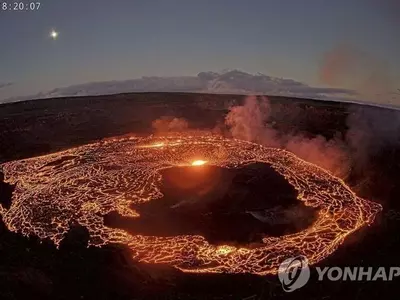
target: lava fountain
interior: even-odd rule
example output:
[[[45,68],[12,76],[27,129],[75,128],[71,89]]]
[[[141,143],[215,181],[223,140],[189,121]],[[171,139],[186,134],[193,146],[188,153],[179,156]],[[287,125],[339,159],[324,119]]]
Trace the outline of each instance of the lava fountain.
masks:
[[[35,235],[42,239],[50,238],[58,247],[73,221],[89,229],[89,246],[100,246],[111,243],[123,243],[130,248],[134,259],[143,262],[168,264],[185,272],[202,273],[233,273],[276,274],[280,263],[289,256],[305,255],[311,265],[319,262],[335,251],[348,236],[360,228],[373,222],[376,215],[382,208],[379,204],[362,199],[353,193],[343,181],[321,168],[298,158],[292,153],[279,149],[267,148],[257,144],[210,135],[198,136],[187,135],[161,138],[115,138],[43,156],[9,162],[2,165],[6,182],[15,185],[10,208],[0,207],[3,220],[9,230],[27,235]],[[123,230],[105,227],[103,216],[114,211],[125,217],[140,218],[140,214],[134,209],[135,205],[149,201],[156,201],[162,197],[159,186],[161,181],[160,171],[167,168],[192,165],[200,166],[205,164],[228,168],[236,168],[255,162],[267,163],[285,178],[298,191],[297,199],[306,205],[318,209],[318,216],[315,222],[303,231],[278,237],[266,237],[256,246],[244,245],[240,247],[210,244],[202,235],[183,235],[167,237],[132,235]],[[193,161],[195,157],[203,159]]]

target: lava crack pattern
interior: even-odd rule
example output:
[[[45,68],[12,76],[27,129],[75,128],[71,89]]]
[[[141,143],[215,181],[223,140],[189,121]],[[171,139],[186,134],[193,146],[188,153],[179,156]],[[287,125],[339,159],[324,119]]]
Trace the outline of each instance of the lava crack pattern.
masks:
[[[334,252],[347,236],[363,226],[372,223],[377,213],[382,209],[380,205],[360,198],[349,189],[343,181],[319,167],[304,161],[287,151],[264,147],[257,144],[210,135],[185,135],[171,137],[115,138],[43,156],[9,162],[2,165],[7,183],[15,185],[11,207],[7,209],[0,206],[0,212],[7,229],[27,235],[35,235],[42,239],[50,239],[58,246],[72,224],[77,223],[87,228],[90,234],[89,245],[100,246],[111,243],[121,243],[130,247],[134,259],[143,262],[168,264],[186,272],[211,273],[233,273],[276,274],[279,265],[285,258],[300,254],[306,256],[311,264],[315,264]],[[318,209],[318,219],[308,228],[297,233],[275,237],[265,237],[259,244],[240,247],[228,245],[211,245],[204,237],[197,235],[186,235],[166,237],[132,235],[123,230],[104,226],[103,216],[113,211],[125,216],[140,219],[140,215],[134,208],[136,204],[159,199],[163,196],[159,190],[162,169],[179,166],[213,165],[228,168],[237,168],[253,162],[261,162],[269,164],[297,190],[297,198],[305,204]]]

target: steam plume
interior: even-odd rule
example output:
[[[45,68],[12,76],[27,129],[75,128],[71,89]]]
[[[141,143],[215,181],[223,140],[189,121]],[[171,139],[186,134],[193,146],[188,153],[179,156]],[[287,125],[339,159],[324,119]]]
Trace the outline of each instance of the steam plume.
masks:
[[[244,105],[231,108],[225,119],[225,123],[230,129],[230,133],[232,137],[260,143],[267,146],[273,147],[277,147],[289,150],[304,160],[314,163],[329,170],[333,173],[344,178],[348,170],[348,154],[342,142],[339,138],[335,138],[328,140],[321,136],[309,138],[301,134],[291,133],[293,134],[283,134],[274,129],[270,123],[271,112],[269,102],[267,98],[262,96],[259,101],[256,96],[251,96],[245,99]]]
[[[338,86],[356,90],[365,97],[370,97],[375,100],[377,95],[382,95],[390,93],[393,89],[392,80],[389,74],[389,69],[385,62],[366,52],[351,45],[342,43],[336,46],[325,54],[319,71],[319,78],[322,83],[334,86]]]
[[[186,130],[189,128],[189,124],[187,120],[183,118],[179,118],[171,116],[164,116],[158,119],[157,119],[152,122],[152,126],[156,134],[160,134],[170,132],[181,132]]]

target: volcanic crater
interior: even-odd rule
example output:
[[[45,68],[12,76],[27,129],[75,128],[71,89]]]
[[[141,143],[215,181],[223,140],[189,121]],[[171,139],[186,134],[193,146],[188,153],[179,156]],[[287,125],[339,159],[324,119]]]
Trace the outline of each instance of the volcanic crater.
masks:
[[[140,218],[124,217],[113,211],[105,216],[105,226],[123,229],[134,235],[174,236],[179,235],[201,235],[214,244],[249,244],[258,243],[266,236],[279,236],[300,231],[310,226],[316,218],[316,209],[305,206],[303,202],[297,200],[297,191],[278,173],[267,163],[252,163],[237,169],[230,169],[222,167],[205,165],[198,167],[171,167],[161,171],[162,179],[160,191],[164,196],[160,199],[131,206],[140,214]]]

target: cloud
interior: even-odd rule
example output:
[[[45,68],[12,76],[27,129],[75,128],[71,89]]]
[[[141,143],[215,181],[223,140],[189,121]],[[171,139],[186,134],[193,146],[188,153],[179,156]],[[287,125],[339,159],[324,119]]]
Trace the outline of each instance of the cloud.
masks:
[[[4,83],[3,83],[0,82],[0,89],[11,86],[15,83],[8,82]]]
[[[212,72],[202,72],[195,76],[169,77],[144,77],[137,79],[117,81],[94,82],[59,88],[24,97],[16,97],[7,99],[2,102],[9,102],[33,99],[64,97],[114,94],[119,93],[142,92],[188,92],[211,93],[244,94],[261,94],[287,96],[332,100],[355,96],[356,92],[348,89],[324,87],[324,88],[310,86],[301,82],[290,79],[279,78],[273,77],[259,73],[255,74],[251,74],[237,70],[231,70],[220,73]]]
[[[357,93],[349,89],[333,88],[325,88],[313,87],[298,81],[290,79],[280,78],[270,76],[259,73],[255,74],[251,74],[237,70],[233,70],[220,74],[214,72],[202,73],[198,74],[202,78],[207,77],[207,90],[211,92],[231,92],[243,94],[253,94],[274,95],[300,97],[320,99],[331,99],[342,96],[353,96]]]

